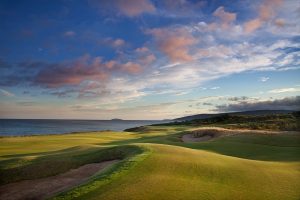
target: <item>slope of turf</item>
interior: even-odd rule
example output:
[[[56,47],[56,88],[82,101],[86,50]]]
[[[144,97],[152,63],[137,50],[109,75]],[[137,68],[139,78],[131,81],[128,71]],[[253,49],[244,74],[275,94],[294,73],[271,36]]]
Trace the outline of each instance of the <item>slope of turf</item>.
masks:
[[[125,175],[116,180],[79,197],[77,199],[104,199],[108,200],[112,199],[167,199],[241,199],[245,200],[262,199],[298,199],[300,195],[299,186],[300,188],[300,178],[299,163],[286,163],[255,161],[219,155],[214,153],[167,145],[151,144],[145,144],[144,147],[149,148],[154,152],[150,156],[131,170]],[[68,199],[68,194],[59,199]]]
[[[124,160],[105,172],[96,176],[89,182],[68,192],[59,195],[56,199],[299,199],[300,195],[298,191],[300,187],[300,133],[289,133],[265,135],[257,134],[241,134],[213,139],[209,141],[198,143],[185,143],[179,138],[188,131],[196,128],[195,126],[177,125],[162,126],[149,126],[135,130],[135,132],[99,132],[57,135],[20,137],[8,137],[0,138],[0,184],[26,179],[32,179],[54,175],[87,163],[97,162],[113,159],[122,159]]]

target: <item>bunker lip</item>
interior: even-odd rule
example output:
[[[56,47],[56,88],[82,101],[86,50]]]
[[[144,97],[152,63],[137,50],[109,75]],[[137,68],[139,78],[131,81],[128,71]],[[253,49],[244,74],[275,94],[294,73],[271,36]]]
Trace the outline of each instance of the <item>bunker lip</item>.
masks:
[[[0,187],[0,199],[12,200],[31,199],[46,199],[51,197],[60,192],[70,189],[83,183],[87,181],[90,177],[99,172],[121,160],[112,160],[110,161],[104,161],[99,163],[95,163],[87,164],[75,169],[72,169],[67,172],[54,176],[38,179],[30,180],[26,180],[18,182],[8,184]]]
[[[300,132],[290,131],[276,131],[258,130],[238,129],[228,129],[217,127],[203,127],[188,132],[184,135],[181,138],[182,142],[188,142],[192,143],[195,142],[201,142],[211,140],[215,138],[220,137],[229,136],[239,134],[279,134],[286,133],[286,134],[290,133],[295,134],[293,133],[298,133]]]

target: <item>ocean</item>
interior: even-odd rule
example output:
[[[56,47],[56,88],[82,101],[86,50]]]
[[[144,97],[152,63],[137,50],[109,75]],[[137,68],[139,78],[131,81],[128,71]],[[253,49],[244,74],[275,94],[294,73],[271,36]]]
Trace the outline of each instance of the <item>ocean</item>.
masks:
[[[39,119],[0,119],[0,136],[19,136],[32,135],[55,134],[59,134],[75,132],[95,131],[108,130],[117,131],[121,131],[125,129],[144,125],[148,125],[157,123],[161,123],[164,121],[144,120],[73,120]]]

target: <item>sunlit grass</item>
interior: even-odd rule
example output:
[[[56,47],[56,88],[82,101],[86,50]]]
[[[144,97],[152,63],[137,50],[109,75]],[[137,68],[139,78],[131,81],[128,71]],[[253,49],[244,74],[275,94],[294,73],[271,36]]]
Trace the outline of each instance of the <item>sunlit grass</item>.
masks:
[[[0,156],[1,184],[26,179],[32,179],[54,175],[82,165],[88,163],[119,158],[124,160],[103,173],[96,176],[90,182],[59,196],[60,199],[204,199],[241,199],[298,199],[300,195],[297,188],[300,188],[300,134],[291,134],[263,135],[250,133],[217,138],[209,141],[198,143],[185,143],[179,138],[188,131],[198,127],[175,125],[173,126],[148,126],[143,130],[135,132],[96,132],[58,135],[15,137],[6,137],[0,138]],[[144,152],[148,152],[142,159],[138,156]]]

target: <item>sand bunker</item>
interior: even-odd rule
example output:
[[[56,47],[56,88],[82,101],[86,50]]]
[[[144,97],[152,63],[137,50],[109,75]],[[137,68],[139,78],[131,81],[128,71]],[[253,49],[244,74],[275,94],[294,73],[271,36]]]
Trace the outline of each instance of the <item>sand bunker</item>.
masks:
[[[201,128],[191,131],[187,132],[186,134],[181,137],[183,138],[181,138],[183,142],[198,142],[207,141],[212,139],[216,137],[218,137],[224,133],[224,131],[217,128]]]
[[[196,137],[195,138],[193,134],[187,134],[183,136],[182,139],[183,142],[199,142],[211,140],[213,137],[209,136]]]
[[[93,175],[107,167],[119,161],[117,160],[113,160],[111,161],[106,161],[99,163],[86,164],[76,169],[73,169],[65,173],[54,176],[38,179],[30,180],[26,180],[1,186],[0,187],[0,199],[11,200],[32,199],[30,200],[37,199],[45,199],[53,196],[58,193],[66,190],[85,182]]]
[[[186,134],[181,137],[183,138],[181,138],[183,142],[199,142],[206,141],[219,137],[228,136],[238,134],[245,134],[249,133],[254,134],[274,134],[285,133],[282,131],[272,131],[258,130],[254,130],[234,129],[228,129],[216,127],[205,127],[187,132]],[[284,132],[288,133],[287,131]]]

